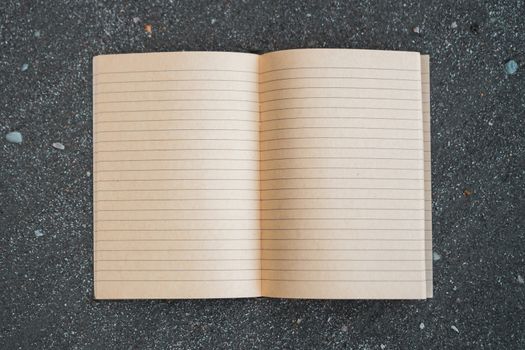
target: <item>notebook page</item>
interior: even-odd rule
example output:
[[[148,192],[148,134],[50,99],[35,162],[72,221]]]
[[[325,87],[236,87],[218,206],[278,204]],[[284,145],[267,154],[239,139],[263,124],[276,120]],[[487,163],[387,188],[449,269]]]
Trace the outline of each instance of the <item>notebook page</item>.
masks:
[[[429,298],[433,296],[433,279],[432,232],[432,199],[431,176],[431,157],[430,100],[430,80],[429,55],[421,55],[422,91],[423,124],[424,152],[424,167],[425,189],[425,243],[426,265],[427,297]]]
[[[276,52],[261,56],[259,68],[261,115],[260,137],[261,159],[261,223],[263,296],[305,298],[426,298],[425,245],[425,207],[420,55],[416,53],[360,50],[338,50],[310,49]]]
[[[183,52],[100,56],[94,59],[94,242],[95,298],[102,299],[142,298],[212,298],[260,296],[260,259],[258,165],[259,158],[258,143],[258,55],[227,53]]]

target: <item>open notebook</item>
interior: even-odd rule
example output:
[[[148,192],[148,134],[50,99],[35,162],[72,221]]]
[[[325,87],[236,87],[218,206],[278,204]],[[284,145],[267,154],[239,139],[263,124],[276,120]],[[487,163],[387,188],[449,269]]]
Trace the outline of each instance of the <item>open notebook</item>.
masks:
[[[94,57],[94,278],[96,299],[157,298],[228,298],[245,297],[407,299],[420,299],[432,296],[429,79],[429,58],[413,52],[337,49],[300,49],[274,52],[262,55],[219,52],[186,52],[110,55]]]

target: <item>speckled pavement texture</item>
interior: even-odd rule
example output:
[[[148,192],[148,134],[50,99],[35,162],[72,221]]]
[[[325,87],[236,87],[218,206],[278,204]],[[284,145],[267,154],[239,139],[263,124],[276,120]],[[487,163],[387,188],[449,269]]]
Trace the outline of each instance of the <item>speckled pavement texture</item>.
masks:
[[[185,1],[7,1],[0,4],[0,349],[57,349],[274,348],[318,349],[325,348],[382,349],[525,349],[525,114],[525,4],[523,0],[485,2],[449,1],[421,2],[412,0],[379,4],[372,1]],[[93,302],[92,297],[92,145],[91,60],[95,54],[156,51],[207,50],[263,52],[298,47],[332,47],[413,50],[431,54],[434,248],[440,259],[435,262],[435,297],[427,301],[319,301],[260,299],[226,300]],[[24,137],[22,144],[7,143],[5,136],[9,131],[20,131]],[[515,59],[520,67],[515,75],[506,75],[504,65],[508,59]],[[64,151],[51,147],[54,142],[64,143]],[[144,24],[152,24],[151,36],[144,31]]]

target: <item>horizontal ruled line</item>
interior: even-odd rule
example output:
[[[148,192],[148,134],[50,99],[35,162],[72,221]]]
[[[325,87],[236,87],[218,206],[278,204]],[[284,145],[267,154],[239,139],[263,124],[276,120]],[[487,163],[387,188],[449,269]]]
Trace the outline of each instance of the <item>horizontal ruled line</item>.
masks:
[[[412,160],[423,161],[423,158],[407,158],[385,157],[344,157],[332,156],[334,157],[326,156],[314,156],[310,157],[292,157],[270,158],[260,159],[261,162],[273,161],[290,160],[304,160],[308,159],[325,160],[333,159],[340,160]]]
[[[219,89],[207,88],[191,89],[186,88],[182,89],[158,89],[136,90],[103,91],[100,91],[93,94],[94,96],[110,94],[135,93],[164,92],[199,92],[203,91],[224,92],[236,92],[258,94],[257,90],[245,89]],[[370,87],[349,87],[327,86],[309,86],[307,87],[288,87],[284,88],[268,89],[264,91],[260,91],[259,94],[269,93],[278,91],[295,90],[318,89],[327,90],[325,89],[336,90],[340,89],[349,90],[367,90],[390,91],[420,91],[420,89],[414,88],[415,89],[407,88],[392,88]]]
[[[209,229],[197,229],[193,228],[183,229],[95,229],[98,232],[154,232],[181,232],[192,231],[190,232],[197,231],[253,231],[257,231],[257,229],[247,229],[233,228],[221,229],[217,228]]]
[[[345,166],[343,167],[301,167],[303,168],[296,167],[298,168],[290,167],[275,168],[265,169],[261,169],[260,171],[266,171],[289,170],[299,170],[320,169],[343,169],[352,170],[356,169],[365,170],[401,170],[414,171],[425,170],[422,168],[407,168],[385,167],[353,167]]]
[[[183,169],[179,168],[167,169],[139,169],[117,170],[97,170],[96,173],[123,172],[145,172],[168,171],[249,171],[253,172],[264,171],[272,171],[295,170],[324,169],[342,169],[353,170],[357,169],[362,170],[398,170],[415,171],[424,170],[421,168],[406,168],[384,167],[350,167],[347,166],[343,167],[307,167],[299,168],[289,167],[265,169],[255,170],[251,169],[229,168],[187,168]]]
[[[238,119],[229,118],[215,119],[200,119],[178,118],[171,118],[169,119],[159,119],[137,120],[117,120],[97,121],[93,124],[95,125],[107,123],[139,123],[160,122],[183,121],[201,122],[216,121],[223,121],[227,122],[236,121],[254,123],[260,123],[256,120]]]
[[[96,163],[103,163],[126,162],[140,162],[163,161],[254,161],[259,162],[259,159],[255,159],[239,158],[236,159],[232,158],[152,158],[148,159],[142,158],[140,159],[114,160],[97,160]],[[365,157],[334,157],[320,156],[318,157],[286,157],[278,158],[260,159],[261,162],[275,161],[290,160],[303,160],[307,159],[326,160],[334,159],[337,160],[424,160],[421,158],[409,158]]]
[[[334,99],[357,100],[367,100],[390,101],[408,101],[421,102],[421,99],[407,98],[394,98],[372,97],[360,97],[338,96],[310,96],[306,97],[285,97],[266,100],[260,101],[260,103],[266,103],[279,101],[294,100],[300,100],[321,99],[325,99],[329,100]]]
[[[218,200],[222,201],[231,200],[236,200],[249,202],[253,201],[258,202],[256,201],[267,202],[271,201],[294,200],[298,199],[317,200],[348,200],[352,199],[371,200],[379,200],[386,201],[384,200],[401,201],[423,201],[425,198],[390,198],[356,197],[289,197],[285,198],[259,199],[228,198],[177,198],[176,201],[207,201]],[[129,201],[131,202],[136,201],[142,202],[155,201],[172,201],[175,199],[111,199],[103,200],[99,199],[94,202],[106,202]]]
[[[96,131],[97,134],[106,133],[113,133],[136,132],[144,133],[153,132],[176,131],[205,131],[203,132],[210,131],[225,131],[248,132],[258,132],[258,130],[250,129],[223,129],[225,128],[217,129],[203,129],[205,128],[200,129],[192,128],[193,129],[183,128],[167,128],[163,129],[153,129],[131,130],[114,130],[100,131]]]
[[[261,110],[260,113],[267,113],[271,112],[288,110],[321,109],[335,109],[342,110],[340,109],[348,110],[346,109],[353,110],[387,110],[410,111],[421,111],[421,109],[415,108],[405,108],[383,107],[359,107],[337,106],[316,106],[314,107],[293,107],[277,108],[265,110]]]
[[[311,147],[285,147],[269,148],[260,150],[260,152],[278,151],[289,150],[300,150],[304,149],[323,150],[346,150],[350,149],[367,150],[403,150],[420,151],[422,150],[417,148],[391,147],[346,147],[324,146],[320,146],[318,147],[315,146]],[[170,150],[176,150],[175,148]]]
[[[249,152],[253,152],[255,153],[259,151],[255,149],[248,149],[226,148],[175,148],[153,149],[145,149],[141,148],[139,149],[135,149],[113,150],[102,150],[94,151],[93,153],[107,153],[130,152],[138,152],[136,151],[145,152],[150,152],[171,151],[228,151]]]
[[[247,248],[236,248],[232,249],[228,248],[198,248],[176,249],[177,248],[169,249],[104,249],[96,248],[96,252],[133,252],[133,251],[140,252],[158,252],[181,251],[259,251],[259,249]]]
[[[260,91],[260,94],[268,93],[272,92],[288,90],[294,90],[317,89],[333,89],[358,90],[362,90],[395,91],[421,91],[417,88],[393,88],[387,87],[389,88],[375,87],[355,87],[333,86],[307,86],[305,87],[289,87],[270,89],[264,89],[264,91]]]
[[[217,139],[185,139],[179,138],[181,139],[159,139],[137,140],[131,140],[127,139],[123,140],[108,140],[98,141],[94,142],[95,145],[100,143],[121,142],[128,142],[147,141],[145,142],[152,141],[225,141],[246,142],[257,142],[256,140],[240,139],[227,139],[223,138]]]
[[[279,131],[290,130],[319,130],[330,129],[343,130],[347,129],[354,130],[352,129],[363,130],[385,130],[383,131],[392,130],[415,131],[422,131],[422,128],[400,128],[378,127],[361,127],[363,126],[349,127],[326,126],[324,127],[288,127],[268,129],[260,129],[261,132]]]
[[[119,262],[132,261],[136,262],[139,261],[153,261],[151,262],[160,261],[181,261],[185,262],[200,261],[200,262],[205,261],[260,261],[258,260],[267,261],[356,261],[360,262],[364,261],[373,262],[385,261],[392,262],[425,262],[425,260],[417,259],[300,259],[264,258],[259,259],[243,258],[229,258],[227,259],[95,259],[94,262],[113,261],[121,261]]]
[[[224,98],[216,99],[177,99],[173,98],[171,99],[150,99],[142,100],[138,99],[132,100],[128,100],[106,101],[95,101],[94,104],[98,105],[102,104],[121,103],[129,103],[152,102],[181,102],[179,101],[188,102],[202,102],[206,101],[217,102],[241,102],[258,103],[260,102],[255,100],[235,99],[228,99]]]
[[[244,70],[224,69],[163,69],[161,70],[142,70],[122,71],[100,72],[93,75],[94,77],[102,75],[111,74],[125,74],[146,73],[152,73],[175,72],[226,72],[243,73],[260,74],[259,72],[253,71]]]
[[[180,72],[227,72],[240,73],[261,74],[265,74],[275,72],[295,70],[320,69],[360,70],[395,71],[405,71],[409,72],[412,71],[417,72],[421,71],[417,69],[399,68],[386,68],[372,67],[350,66],[325,66],[321,67],[308,66],[304,67],[291,67],[275,69],[262,72],[246,70],[230,69],[192,69],[173,69],[151,70],[136,70],[122,71],[100,72],[94,74],[95,78],[97,76],[109,74],[123,74],[146,73]]]
[[[110,189],[104,190],[98,189],[97,192],[155,192],[178,191],[238,191],[255,192],[259,192],[259,189],[237,188],[204,188],[200,189],[184,188],[167,188],[165,189]],[[214,209],[217,210],[230,210],[228,209]],[[258,180],[253,180],[254,183]],[[187,210],[194,210],[192,209],[184,209]],[[200,209],[193,209],[196,210],[202,210]],[[241,208],[237,210],[242,210]],[[178,199],[173,199],[176,200]],[[251,210],[253,209],[248,209]]]
[[[317,251],[377,251],[381,252],[390,251],[402,252],[409,251],[423,251],[420,249],[355,249],[349,249],[341,248],[337,249],[333,248],[308,248],[310,249],[302,248],[299,249],[295,248],[282,249],[272,248],[263,248],[259,249],[245,248],[230,249],[218,248],[204,249],[206,248],[186,249],[104,249],[96,248],[96,252],[160,252],[183,251],[261,251],[259,250],[266,251]]]
[[[192,271],[201,272],[224,272],[229,271],[233,272],[238,271],[260,271],[260,269],[244,268],[239,268],[235,269],[98,269],[93,272],[144,272],[148,271],[153,272],[178,272],[176,271],[185,272],[194,272]],[[405,271],[407,270],[402,270]]]
[[[368,70],[375,71],[373,70],[384,71],[406,71],[410,72],[411,71],[417,72],[421,71],[417,69],[399,68],[387,68],[371,67],[349,66],[324,66],[320,67],[316,66],[307,66],[305,67],[291,67],[275,69],[270,70],[262,72],[259,72],[259,74],[264,74],[283,71],[297,70],[308,69],[317,69],[315,70],[324,69],[335,69],[346,70],[350,69],[357,70]]]
[[[239,159],[227,158],[155,158],[151,159],[138,159],[116,160],[97,160],[96,163],[104,163],[127,162],[139,162],[162,161],[235,161],[252,162],[254,161],[258,163],[259,159],[251,159],[243,158],[245,159],[237,158]]]
[[[216,228],[212,229],[196,229],[192,228],[186,229],[123,229],[94,229],[98,232],[145,232],[143,231],[152,232],[174,232],[197,231],[254,231],[254,229],[242,229],[236,228],[220,229]],[[423,230],[419,229],[398,229],[392,228],[384,229],[376,228],[378,229],[365,228],[361,229],[341,228],[324,228],[320,229],[306,228],[296,229],[298,228],[293,228],[289,229],[281,228],[266,229],[262,228],[262,231],[327,231],[398,231],[402,232],[406,231],[413,232],[419,232]]]
[[[366,218],[346,217],[336,218],[317,218],[308,217],[304,218],[276,218],[268,219],[262,218],[258,221],[296,221],[300,220],[307,221],[339,221],[343,220],[352,221],[366,221],[370,220],[379,221],[422,221],[418,218],[384,218],[380,217],[378,218],[374,217]],[[144,222],[162,222],[185,221],[252,221],[252,219],[236,218],[217,218],[211,219],[201,218],[197,219],[183,218],[165,218],[155,219],[98,219],[97,222]]]
[[[266,199],[261,199],[261,201],[276,201],[294,199],[320,200],[326,199],[335,200],[333,199],[340,200],[354,199],[373,200],[382,200],[405,201],[421,201],[424,199],[422,198],[386,198],[358,197],[331,197],[327,198],[319,197],[290,197],[286,198],[282,198]]]
[[[207,279],[206,280],[194,279],[181,279],[171,280],[141,279],[95,279],[95,282],[225,282],[248,281],[260,281],[260,279],[215,279],[211,280]]]
[[[204,78],[206,79],[198,78],[192,79],[160,79],[138,80],[114,81],[110,81],[94,83],[93,86],[96,87],[102,85],[115,84],[138,83],[147,83],[168,82],[200,82],[198,81],[207,82],[236,82],[257,84],[260,81],[256,80],[232,79],[220,79]]]
[[[95,96],[100,95],[113,94],[132,93],[167,92],[200,92],[204,91],[223,92],[236,92],[249,93],[258,94],[257,90],[241,89],[226,89],[200,88],[198,89],[158,89],[136,90],[130,90],[108,91],[102,91],[94,93]]]
[[[304,116],[300,117],[291,117],[277,118],[261,120],[261,123],[271,122],[275,121],[294,120],[302,120],[319,119],[323,120],[336,119],[342,119],[346,120],[350,119],[369,120],[379,120],[402,121],[419,121],[421,118],[406,118],[384,117],[377,117],[369,116],[365,117],[343,116],[325,116],[317,117],[319,116],[309,117]]]
[[[342,136],[328,136],[324,137],[316,136],[311,137],[284,137],[268,139],[261,140],[258,142],[267,142],[285,140],[303,140],[326,139],[334,139],[357,140],[384,140],[382,141],[391,140],[402,140],[421,141],[421,138],[408,138],[374,137],[364,137]]]
[[[177,181],[181,180],[194,181],[247,181],[246,177],[245,179],[239,178],[227,178],[221,179],[217,178],[213,179],[201,178],[202,179],[192,178],[180,178],[158,179],[154,179],[148,178],[150,179],[126,179],[104,180],[99,180],[95,181],[98,183],[103,182],[145,182],[168,181]],[[254,182],[259,181],[257,180],[253,180]]]
[[[190,262],[197,261],[201,262],[214,261],[257,261],[260,259],[246,258],[229,258],[225,259],[95,259],[94,262],[98,262],[117,261],[122,262],[131,261],[135,262],[142,261],[149,261],[153,262],[164,261],[175,261]]]
[[[361,261],[376,262],[384,261],[393,262],[425,262],[425,260],[419,259],[343,259],[306,259],[298,258],[300,259],[292,258],[262,258],[259,260],[266,261],[354,261],[363,262]]]
[[[259,199],[253,199],[233,198],[177,198],[176,201],[222,201],[235,200],[249,202],[259,202]],[[124,201],[135,202],[145,202],[170,201],[174,201],[174,199],[108,199],[106,200],[100,199],[94,201],[94,203],[103,202],[120,202]]]
[[[427,181],[422,178],[402,178],[398,177],[378,178],[350,177],[292,177],[288,178],[270,178],[266,179],[254,180],[255,181],[269,181],[292,180],[408,180]],[[98,180],[95,182],[128,182],[133,181],[144,182],[167,181],[189,180],[190,181],[215,181],[213,180],[222,181],[245,181],[248,179],[236,178],[213,179],[205,178],[180,178],[158,179],[126,179],[104,180]]]
[[[191,280],[187,279],[95,279],[96,282],[163,282],[224,282],[247,281],[270,281],[293,282],[328,282],[332,283],[337,282],[364,282],[368,283],[372,282],[385,283],[394,283],[401,282],[399,283],[412,282],[426,282],[426,280],[347,280],[304,280],[300,280],[296,279],[292,280],[284,279],[268,279],[264,278],[262,279],[214,279],[212,280],[208,279],[204,280],[194,279]]]
[[[380,177],[375,178],[353,177],[290,177],[288,178],[275,178],[261,179],[258,181],[269,181],[292,180],[412,180],[423,181],[425,178],[404,178],[394,177],[378,178]]]
[[[167,171],[245,171],[258,172],[258,170],[248,169],[243,169],[221,168],[187,168],[183,169],[177,168],[173,168],[175,169],[138,169],[116,170],[96,170],[95,174],[96,173],[107,173],[114,172],[118,173],[125,172],[146,172]]]
[[[297,80],[312,79],[323,79],[352,80],[367,80],[390,81],[409,81],[420,82],[420,79],[402,78],[389,78],[367,77],[354,77],[332,76],[299,76],[301,77],[296,77],[280,78],[260,81],[259,84],[266,84],[274,82],[283,81]]]
[[[426,241],[430,241],[430,239],[412,239],[404,238],[396,239],[374,238],[365,238],[361,239],[353,238],[287,238],[231,238],[209,239],[172,239],[174,238],[166,239],[151,239],[146,239],[98,239],[94,243],[101,242],[133,242],[137,241],[142,242],[171,242],[169,241],[178,242],[182,241],[185,242],[218,241],[295,241],[364,241],[385,241],[389,242],[404,241],[417,241],[421,242]]]
[[[368,190],[388,190],[411,191],[421,191],[423,188],[407,188],[385,187],[329,187],[276,187],[278,188],[266,189],[260,189],[259,191],[263,192],[270,191],[293,190],[345,190],[349,189]]]
[[[153,212],[162,211],[171,211],[175,212],[188,211],[199,212],[204,211],[202,212],[219,211],[259,211],[259,209],[245,208],[239,208],[227,209],[223,208],[209,209],[197,209],[193,208],[183,209],[168,209],[165,208],[161,209],[103,209],[95,210],[96,213],[107,212],[114,212],[118,211],[123,212],[132,212],[155,211]],[[178,201],[175,198],[174,201]]]
[[[345,283],[350,282],[354,282],[352,283],[359,282],[368,283],[372,282],[381,283],[403,283],[412,282],[410,283],[419,282],[426,282],[426,279],[420,280],[363,280],[347,279],[343,280],[333,279],[324,279],[320,280],[306,279],[264,279],[263,277],[262,281],[268,281],[291,282],[328,282],[332,283],[341,282]]]
[[[97,189],[97,192],[154,192],[177,191],[235,191],[258,192],[289,190],[346,190],[350,189],[367,190],[388,190],[411,191],[421,191],[423,188],[409,188],[387,187],[314,187],[275,187],[277,188],[255,190],[246,188],[201,188],[197,189],[187,188],[175,188],[153,189],[109,189],[105,190]],[[343,209],[357,209],[355,208],[340,208]],[[314,209],[325,209],[323,208],[311,208]]]
[[[259,113],[259,110],[241,109],[230,109],[212,108],[214,109],[206,108],[181,108],[179,109],[144,109],[136,110],[138,109],[130,110],[120,110],[98,111],[94,111],[95,115],[99,114],[116,113],[127,113],[150,112],[160,112],[167,111],[171,112],[176,111],[211,111],[215,112],[219,111],[238,112],[244,112]]]
[[[420,272],[431,271],[427,269],[272,269],[268,268],[264,269],[238,268],[240,269],[99,269],[94,272],[138,272],[153,271],[157,272],[170,271],[176,272],[177,271],[198,271],[203,272],[226,271],[262,271],[285,272]]]

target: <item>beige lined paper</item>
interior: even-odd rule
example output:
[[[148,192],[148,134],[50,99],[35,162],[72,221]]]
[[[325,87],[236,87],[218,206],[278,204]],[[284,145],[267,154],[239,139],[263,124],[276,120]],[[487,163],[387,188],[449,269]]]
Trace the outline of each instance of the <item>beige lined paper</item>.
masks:
[[[262,294],[267,296],[297,298],[426,298],[423,146],[420,55],[413,53],[354,50],[291,50],[263,55],[260,61],[261,129],[260,133],[261,175]]]
[[[94,59],[94,135],[95,297],[100,299],[139,298],[215,298],[260,296],[260,257],[258,171],[258,56],[249,54],[202,53],[167,53],[100,56]]]
[[[424,150],[425,188],[425,243],[426,265],[427,298],[431,298],[433,295],[433,273],[432,236],[432,197],[431,174],[431,156],[430,101],[430,79],[429,56],[423,54],[421,58],[422,84],[422,95],[423,99],[422,103],[423,111]]]
[[[260,56],[240,53],[194,52],[96,56],[94,63],[94,240],[95,298],[102,299],[151,298],[218,298],[263,296],[297,298],[411,299],[432,297],[432,238],[430,160],[429,58],[416,53],[363,50],[306,49],[276,52]]]

